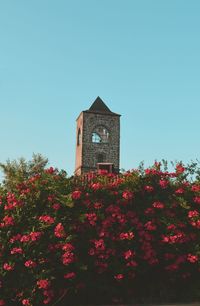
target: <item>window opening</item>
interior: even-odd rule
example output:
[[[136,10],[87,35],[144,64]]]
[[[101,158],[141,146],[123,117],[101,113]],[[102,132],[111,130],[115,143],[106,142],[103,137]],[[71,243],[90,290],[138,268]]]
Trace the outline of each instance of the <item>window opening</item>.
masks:
[[[100,136],[100,135],[95,132],[93,132],[92,135],[92,142],[95,143],[101,143],[102,141],[101,137]]]
[[[81,132],[80,127],[78,131],[77,142],[78,147],[79,146],[81,142]]]

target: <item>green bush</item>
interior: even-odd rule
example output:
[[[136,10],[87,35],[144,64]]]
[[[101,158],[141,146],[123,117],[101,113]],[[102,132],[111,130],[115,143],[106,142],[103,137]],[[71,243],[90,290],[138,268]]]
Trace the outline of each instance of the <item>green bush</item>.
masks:
[[[75,178],[67,178],[64,172],[59,172],[52,168],[42,170],[17,183],[9,191],[4,185],[0,190],[0,305],[69,305],[142,302],[170,302],[199,300],[200,284],[200,184],[198,170],[194,165],[185,167],[180,163],[176,164],[174,172],[169,172],[159,163],[155,163],[151,168],[145,169],[141,168],[118,175],[104,173],[98,174],[91,174]]]

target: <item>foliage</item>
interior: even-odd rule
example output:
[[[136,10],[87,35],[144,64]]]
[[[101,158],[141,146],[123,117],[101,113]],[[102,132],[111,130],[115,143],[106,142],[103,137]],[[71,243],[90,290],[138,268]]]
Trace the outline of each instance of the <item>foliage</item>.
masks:
[[[32,158],[33,159],[27,162],[24,158],[20,158],[19,160],[15,160],[11,161],[8,159],[6,163],[0,163],[0,168],[3,172],[5,177],[4,182],[5,187],[9,190],[13,190],[13,189],[18,183],[22,182],[32,176],[42,172],[45,168],[48,162],[48,159],[44,157],[40,154],[33,154]]]
[[[31,176],[16,185],[12,191],[4,188],[0,192],[0,305],[66,305],[145,302],[177,302],[177,295],[180,301],[200,300],[200,276],[200,184],[199,175],[195,176],[197,165],[185,166],[181,163],[176,163],[174,172],[168,172],[166,166],[162,169],[162,164],[157,162],[150,168],[144,169],[141,165],[138,169],[118,175],[104,173],[98,174],[90,174],[76,178],[67,178],[65,173],[49,168]]]

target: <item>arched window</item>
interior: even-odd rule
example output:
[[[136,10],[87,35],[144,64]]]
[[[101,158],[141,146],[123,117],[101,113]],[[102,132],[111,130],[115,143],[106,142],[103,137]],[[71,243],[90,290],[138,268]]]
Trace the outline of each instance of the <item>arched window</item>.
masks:
[[[92,134],[92,142],[97,143],[107,143],[109,140],[110,135],[107,129],[103,126],[97,126],[94,130]]]
[[[77,145],[79,146],[81,142],[81,131],[79,127],[77,138]]]
[[[95,143],[101,143],[102,141],[101,137],[100,136],[100,135],[95,132],[93,132],[92,135],[92,142]]]

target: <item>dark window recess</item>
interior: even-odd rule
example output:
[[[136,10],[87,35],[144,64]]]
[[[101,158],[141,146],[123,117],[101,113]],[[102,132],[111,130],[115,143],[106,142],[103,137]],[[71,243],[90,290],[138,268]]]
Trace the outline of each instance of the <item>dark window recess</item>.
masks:
[[[104,155],[102,154],[98,154],[97,157],[97,162],[99,163],[103,163],[104,161]]]
[[[77,141],[77,145],[79,146],[81,142],[81,132],[79,128],[78,132]]]

